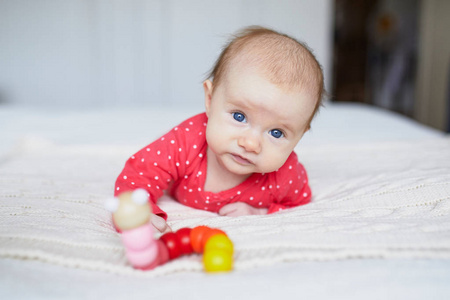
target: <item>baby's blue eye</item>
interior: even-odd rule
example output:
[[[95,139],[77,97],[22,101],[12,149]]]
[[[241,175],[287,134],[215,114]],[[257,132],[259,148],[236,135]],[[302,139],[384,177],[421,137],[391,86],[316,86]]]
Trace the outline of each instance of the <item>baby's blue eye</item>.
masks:
[[[244,122],[246,118],[245,117],[242,113],[236,112],[233,113],[233,117],[236,121],[240,122]]]
[[[274,130],[270,130],[269,132],[273,137],[277,138],[277,139],[282,137],[284,136],[283,132],[277,129],[272,129]]]

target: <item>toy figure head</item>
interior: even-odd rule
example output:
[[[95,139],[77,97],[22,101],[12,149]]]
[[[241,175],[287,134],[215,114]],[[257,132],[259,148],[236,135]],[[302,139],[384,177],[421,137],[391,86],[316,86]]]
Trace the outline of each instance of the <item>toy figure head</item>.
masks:
[[[151,212],[151,208],[148,202],[149,195],[144,189],[138,189],[132,192],[125,192],[116,197],[107,200],[106,204],[106,208],[113,213],[113,219],[115,224],[119,229],[124,230],[134,229],[147,223],[150,221]]]

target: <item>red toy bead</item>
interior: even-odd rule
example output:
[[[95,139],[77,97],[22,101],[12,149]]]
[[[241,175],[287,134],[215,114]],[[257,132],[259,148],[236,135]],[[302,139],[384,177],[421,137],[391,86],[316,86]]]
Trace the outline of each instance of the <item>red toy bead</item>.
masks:
[[[175,234],[177,235],[180,248],[182,255],[192,254],[193,253],[193,249],[191,243],[190,234],[192,229],[188,228],[180,228]]]
[[[172,259],[178,258],[182,253],[181,252],[181,247],[178,238],[176,234],[172,232],[168,232],[160,237],[160,239],[166,246],[169,253],[169,258]]]

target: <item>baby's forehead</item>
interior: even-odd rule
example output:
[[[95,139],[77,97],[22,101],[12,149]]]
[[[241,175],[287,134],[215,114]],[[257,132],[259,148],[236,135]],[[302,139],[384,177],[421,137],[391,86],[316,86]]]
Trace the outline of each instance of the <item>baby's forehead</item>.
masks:
[[[232,54],[226,64],[225,69],[225,74],[244,67],[257,69],[259,73],[264,75],[270,82],[286,89],[294,90],[300,87],[303,89],[316,89],[321,83],[321,70],[314,57],[305,49],[301,48],[301,45],[294,46],[284,48],[279,45],[258,45],[250,47],[246,47]]]
[[[240,77],[241,75],[246,74],[247,76],[251,76],[251,74],[259,76],[263,78],[283,91],[287,93],[294,94],[302,94],[309,93],[314,94],[315,90],[312,86],[304,84],[304,81],[299,80],[297,81],[284,80],[279,76],[280,71],[276,72],[272,69],[270,64],[267,64],[262,61],[257,62],[245,60],[246,59],[240,59],[230,63],[229,67],[227,71],[224,75],[224,80],[228,81],[232,78]],[[286,68],[290,68],[287,65]]]
[[[250,65],[243,63],[237,63],[225,74],[224,83],[225,93],[232,98],[239,98],[246,95],[245,99],[260,99],[262,102],[266,95],[279,99],[278,107],[291,107],[291,112],[302,122],[307,120],[300,120],[300,115],[309,120],[315,115],[315,108],[320,100],[317,96],[317,88],[313,85],[306,84],[299,82],[293,84],[290,82],[276,80],[273,75],[265,67]],[[273,94],[265,92],[271,91],[263,88],[268,85],[274,85],[278,91]],[[297,100],[294,102],[284,102],[280,96],[288,94],[290,99]],[[298,111],[298,104],[302,105]],[[276,110],[276,107],[272,107],[271,110]],[[263,89],[265,94],[260,94]],[[251,85],[256,85],[257,88]]]
[[[234,99],[241,99],[244,101],[253,101],[263,103],[267,100],[274,99],[278,99],[276,105],[289,106],[283,99],[291,99],[296,101],[290,103],[300,102],[307,106],[314,106],[317,100],[315,94],[299,85],[292,86],[288,85],[282,85],[271,82],[270,78],[266,74],[263,69],[250,66],[240,65],[242,66],[237,66],[231,70],[225,79],[224,90],[225,96]],[[269,109],[277,109],[273,107]]]

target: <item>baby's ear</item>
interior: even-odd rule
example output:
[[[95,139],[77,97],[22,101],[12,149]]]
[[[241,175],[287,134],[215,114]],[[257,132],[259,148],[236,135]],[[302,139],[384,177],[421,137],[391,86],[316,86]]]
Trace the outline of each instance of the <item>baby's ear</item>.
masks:
[[[204,93],[205,99],[205,108],[207,116],[209,116],[209,112],[212,98],[213,88],[213,83],[208,79],[203,82]]]

